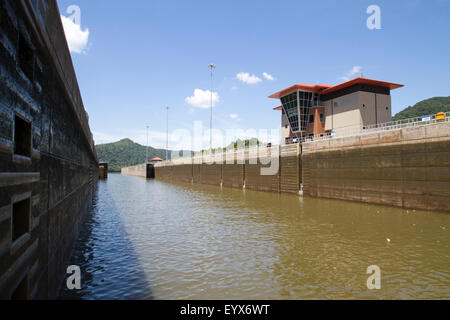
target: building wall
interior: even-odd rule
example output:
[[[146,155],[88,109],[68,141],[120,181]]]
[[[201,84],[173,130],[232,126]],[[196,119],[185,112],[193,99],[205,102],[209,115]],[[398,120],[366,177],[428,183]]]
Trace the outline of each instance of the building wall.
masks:
[[[325,131],[335,130],[337,134],[348,132],[357,132],[363,126],[391,122],[391,97],[390,95],[359,91],[323,102],[325,109]]]
[[[359,92],[359,104],[363,121],[364,126],[386,123],[391,121],[391,96],[389,95],[380,94],[364,92]]]
[[[98,178],[98,162],[93,141],[64,34],[56,1],[22,1],[0,0],[0,299],[20,298],[41,299],[56,298],[63,281],[73,245],[85,213],[90,207]]]
[[[313,115],[314,117],[314,122],[312,123],[308,123],[307,128],[306,134],[304,134],[308,137],[311,134],[315,135],[313,136],[318,136],[325,133],[325,107],[315,107],[310,109],[309,115]],[[323,122],[320,121],[320,114],[323,114]]]
[[[450,212],[450,204],[448,200],[450,196],[450,122],[428,126],[414,127],[377,133],[369,133],[358,136],[313,142],[304,144],[302,156],[304,195],[314,197],[338,199],[389,205],[406,208]]]

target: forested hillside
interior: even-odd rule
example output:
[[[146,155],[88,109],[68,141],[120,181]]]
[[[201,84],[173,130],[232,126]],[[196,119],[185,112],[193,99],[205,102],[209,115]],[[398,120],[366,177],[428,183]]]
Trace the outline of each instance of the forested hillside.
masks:
[[[144,163],[146,154],[146,146],[136,143],[129,139],[124,139],[114,143],[97,145],[96,148],[98,156],[100,162],[107,162],[109,165],[109,171],[119,171],[123,167],[131,166]],[[157,149],[150,147],[148,149],[149,159],[156,157],[164,159],[166,158],[166,149]],[[170,151],[169,153],[169,159],[170,157]]]
[[[450,112],[450,96],[448,97],[436,97],[421,101],[414,105],[409,107],[398,113],[393,117],[393,121],[423,116],[427,115],[431,115],[435,114],[439,112]]]

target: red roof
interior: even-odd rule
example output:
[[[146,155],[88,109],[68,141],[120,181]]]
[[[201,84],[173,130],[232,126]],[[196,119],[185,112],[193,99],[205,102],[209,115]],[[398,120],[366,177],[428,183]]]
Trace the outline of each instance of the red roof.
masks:
[[[274,108],[273,110],[277,110],[281,111],[283,108],[283,106],[281,105],[279,106]]]
[[[315,92],[317,93],[324,89],[326,89],[332,87],[332,86],[320,84],[319,85],[301,84],[297,84],[295,85],[290,87],[274,94],[268,97],[278,99],[288,94],[297,90],[305,90]]]
[[[152,161],[165,161],[162,159],[157,157],[152,159],[150,160]]]
[[[384,87],[388,88],[392,90],[403,87],[404,85],[394,83],[375,80],[363,78],[359,77],[334,86],[327,85],[321,84],[316,85],[304,84],[298,84],[278,92],[268,97],[278,99],[288,94],[297,90],[305,90],[314,92],[322,94],[327,94],[333,92],[352,86],[356,84],[366,84]]]

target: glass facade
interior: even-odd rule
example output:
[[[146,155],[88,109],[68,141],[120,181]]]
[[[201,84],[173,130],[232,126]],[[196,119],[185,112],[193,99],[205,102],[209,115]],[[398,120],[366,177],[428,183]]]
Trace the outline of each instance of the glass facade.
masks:
[[[291,128],[294,133],[306,131],[307,125],[309,121],[309,114],[310,108],[319,104],[318,95],[317,93],[298,91],[281,98],[281,102],[284,110],[288,118]]]
[[[297,93],[298,92],[293,93],[283,97],[281,97],[281,102],[283,106],[283,108],[289,121],[291,128],[292,132],[298,132],[299,130],[298,104]]]

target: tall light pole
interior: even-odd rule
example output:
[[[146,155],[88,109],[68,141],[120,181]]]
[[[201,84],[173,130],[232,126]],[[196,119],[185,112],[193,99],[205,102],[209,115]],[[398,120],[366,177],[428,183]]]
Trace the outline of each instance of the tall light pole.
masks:
[[[169,137],[169,108],[170,107],[166,106],[167,113],[166,126],[166,161],[168,161],[168,153]]]
[[[214,74],[214,70],[216,67],[216,65],[214,64],[210,64],[209,67],[211,71],[211,108],[210,123],[210,150],[212,154],[212,130],[213,112],[213,86]]]
[[[149,140],[149,126],[146,126],[147,130],[147,139],[146,154],[146,159],[145,164],[148,164],[148,156]]]

